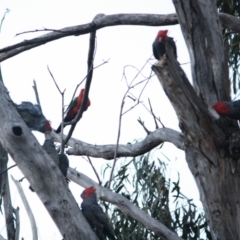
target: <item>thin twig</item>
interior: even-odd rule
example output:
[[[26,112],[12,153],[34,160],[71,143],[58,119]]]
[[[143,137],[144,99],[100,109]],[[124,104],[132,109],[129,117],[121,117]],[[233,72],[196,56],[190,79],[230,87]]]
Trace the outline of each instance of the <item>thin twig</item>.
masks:
[[[14,36],[17,36],[30,33],[43,32],[49,32],[49,31],[51,32],[64,33],[65,35],[66,31],[59,30],[53,29],[44,28],[42,29],[38,29],[26,31],[19,33],[18,33]]]
[[[22,182],[26,177],[25,176],[23,177],[17,181]]]
[[[100,179],[99,175],[96,170],[93,164],[92,163],[92,162],[89,156],[87,156],[88,161],[90,164],[98,180],[100,186],[101,184],[102,186],[102,181]]]
[[[13,165],[6,169],[1,172],[0,171],[0,175],[1,175],[12,168],[18,165],[16,164]]]
[[[53,81],[61,96],[62,100],[62,111],[61,130],[62,130],[61,133],[61,145],[60,152],[63,153],[64,153],[64,145],[65,147],[64,143],[63,136],[64,118],[64,94],[66,89],[65,88],[62,92],[60,89],[60,88],[57,83],[48,65],[47,67],[48,71],[51,76]]]
[[[64,149],[65,143],[64,145],[63,135],[64,121],[64,96],[65,90],[61,93],[62,99],[62,115],[61,128],[62,132],[61,130],[61,144],[60,153],[62,154],[64,153]]]
[[[0,33],[2,29],[3,22],[5,19],[6,14],[10,12],[10,9],[7,8],[5,11],[5,12],[1,20],[0,27]]]
[[[150,79],[148,78],[136,83],[136,84],[133,85],[133,83],[137,77],[141,74],[144,78],[144,75],[140,72],[142,72],[144,68],[147,64],[149,60],[149,58],[144,64],[140,70],[134,67],[134,68],[138,70],[137,74],[135,76],[129,84],[128,83],[125,72],[126,68],[124,67],[123,73],[123,77],[125,78],[128,88],[126,92],[123,97],[120,110],[119,118],[118,131],[117,136],[117,140],[116,147],[114,153],[114,160],[110,175],[108,186],[109,190],[111,186],[112,177],[113,179],[113,174],[117,159],[117,155],[119,143],[120,137],[121,128],[122,116],[131,110],[135,107],[140,103],[140,98],[142,93],[141,91],[140,96],[137,103],[135,104],[123,113],[123,109],[125,101],[126,96],[127,96],[131,89],[135,87],[143,82]]]
[[[144,122],[139,118],[138,120],[137,118],[137,120],[144,129],[146,131],[147,135],[148,135],[152,132],[148,130],[145,126]]]
[[[153,117],[155,124],[155,128],[158,129],[159,127],[157,123],[155,113],[154,115],[153,111],[150,99],[148,98],[149,105],[151,113]],[[163,127],[164,127],[164,126],[163,125]]]
[[[118,129],[117,138],[116,147],[114,153],[114,160],[110,175],[110,176],[109,180],[108,185],[109,190],[111,186],[111,182],[112,180],[113,174],[117,159],[117,153],[119,144],[121,128],[122,117],[122,113],[125,101],[124,100],[127,94],[126,92],[125,94],[122,101],[121,106],[119,117],[119,122]]]
[[[35,94],[37,103],[39,106],[42,112],[41,103],[40,105],[40,100],[37,88],[37,85],[35,80],[33,80],[33,87]]]
[[[62,92],[59,87],[50,69],[48,65],[47,66],[48,71],[52,78],[55,84],[55,85],[57,88],[60,94],[62,94]],[[65,91],[64,89],[63,93]]]

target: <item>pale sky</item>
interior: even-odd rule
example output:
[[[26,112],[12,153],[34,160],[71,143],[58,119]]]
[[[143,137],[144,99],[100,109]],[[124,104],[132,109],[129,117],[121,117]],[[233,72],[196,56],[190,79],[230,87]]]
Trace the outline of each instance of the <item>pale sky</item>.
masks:
[[[130,65],[140,69],[152,54],[152,43],[159,29],[169,29],[169,36],[173,37],[177,46],[179,63],[189,63],[189,57],[179,25],[163,27],[120,26],[105,28],[97,31],[97,51],[95,61],[95,66],[101,64],[103,60],[110,59],[108,63],[95,70],[89,95],[91,105],[75,129],[73,136],[85,142],[93,144],[116,144],[119,113],[122,98],[127,88],[125,81],[121,80],[124,66]],[[57,128],[61,119],[61,98],[47,70],[48,64],[61,89],[66,89],[65,104],[69,103],[76,85],[85,77],[87,69],[87,61],[89,34],[76,37],[69,37],[54,41],[20,54],[1,63],[4,82],[10,93],[13,102],[29,101],[36,103],[34,92],[32,88],[34,78],[37,82],[41,103],[44,114],[52,123],[53,128]],[[15,37],[16,34],[25,31],[46,28],[57,29],[91,22],[95,15],[99,13],[109,14],[122,13],[156,13],[163,14],[176,12],[171,0],[127,0],[53,1],[15,0],[11,1],[1,1],[0,19],[6,8],[10,9],[10,13],[6,15],[0,36],[0,48],[44,34],[44,33],[25,34]],[[182,191],[188,198],[193,198],[196,205],[201,208],[198,191],[186,163],[184,153],[176,148],[172,144],[166,143],[162,149],[153,151],[153,156],[158,157],[164,161],[164,154],[171,160],[168,176],[176,180],[179,171]],[[153,76],[143,93],[141,100],[148,106],[148,98],[150,98],[155,114],[160,117],[165,126],[179,130],[176,115],[157,78]],[[146,134],[137,121],[140,116],[148,129],[154,131],[154,123],[152,118],[141,104],[123,117],[121,132],[120,143],[124,144],[145,138]],[[28,182],[24,179],[22,186],[34,213],[40,239],[61,239],[61,235],[36,194],[30,191]],[[15,207],[20,206],[21,229],[20,236],[27,240],[32,239],[29,221],[16,188],[10,179],[12,191],[12,202]],[[70,156],[70,166],[82,172],[95,180],[97,180],[90,166],[80,157]],[[79,195],[83,190],[74,183],[70,183],[70,188],[79,205],[81,202]],[[91,158],[99,173],[106,163],[113,163],[105,160]],[[126,76],[129,82],[138,72],[131,67],[126,67]],[[0,234],[6,238],[4,217],[0,214]],[[23,178],[22,173],[15,167],[8,172],[17,179]],[[190,79],[190,64],[181,65]],[[143,72],[147,77],[151,70],[151,65],[147,64]],[[142,89],[142,85],[130,92],[137,96]],[[125,110],[133,105],[133,101],[126,99]],[[39,133],[34,133],[42,144],[44,136]],[[11,160],[9,166],[15,163]],[[143,80],[140,76],[137,81]],[[156,61],[152,60],[152,64]]]

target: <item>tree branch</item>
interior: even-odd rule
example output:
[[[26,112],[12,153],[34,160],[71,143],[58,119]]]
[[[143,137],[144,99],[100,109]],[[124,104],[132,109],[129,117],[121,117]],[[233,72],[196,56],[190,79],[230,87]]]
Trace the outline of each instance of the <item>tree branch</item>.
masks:
[[[64,37],[71,36],[76,36],[90,33],[90,32],[106,27],[121,25],[132,25],[155,26],[163,26],[174,25],[178,24],[178,20],[176,14],[169,14],[165,15],[155,14],[116,14],[112,15],[100,15],[99,19],[93,22],[85,24],[69,27],[64,28],[59,30],[55,30],[54,32],[42,35],[33,39],[23,41],[19,43],[0,49],[0,62],[12,57],[20,53],[47,43]],[[224,27],[231,29],[237,32],[240,32],[240,19],[227,14],[220,13],[219,16],[222,23]]]
[[[2,172],[3,172],[0,176],[0,194],[3,200],[4,210],[5,216],[6,228],[8,239],[15,239],[15,232],[16,230],[14,226],[14,219],[13,214],[11,197],[9,183],[8,175],[7,171],[1,171],[2,170],[4,169],[5,170],[7,169],[8,155],[7,153],[1,144],[0,145],[0,171]]]
[[[90,34],[89,47],[88,58],[87,65],[88,63],[87,77],[83,99],[81,106],[74,120],[74,123],[72,124],[68,134],[64,142],[64,145],[67,144],[67,143],[71,137],[77,123],[81,118],[85,109],[86,103],[87,105],[88,96],[91,84],[93,74],[94,64],[93,66],[94,61],[95,45],[96,31],[94,31]]]
[[[31,225],[32,235],[32,239],[37,240],[38,240],[38,235],[37,228],[34,216],[28,202],[23,190],[20,183],[16,180],[15,180],[13,176],[11,174],[11,177],[17,188],[19,194],[22,200],[24,206],[29,218]]]
[[[119,194],[113,192],[107,188],[103,187],[99,185],[94,181],[82,173],[79,172],[69,167],[67,177],[72,181],[76,183],[85,188],[87,187],[94,186],[100,199],[111,203],[115,205],[122,211],[141,223],[148,229],[155,232],[157,234],[165,239],[172,240],[183,240],[179,237],[178,237],[176,233],[170,230],[164,225],[158,221],[152,218],[146,213],[142,210],[137,207],[127,199],[123,196]]]
[[[20,117],[15,108],[7,90],[0,81],[0,117],[0,142],[17,164],[22,173],[24,174],[43,203],[56,224],[64,239],[69,240],[90,239],[97,240],[96,236],[86,221],[67,186],[66,180],[61,173],[58,167],[51,158],[42,148],[27,126]]]
[[[151,133],[147,135],[145,139],[139,142],[132,144],[119,144],[118,148],[117,157],[130,157],[142,155],[156,147],[164,142],[170,142],[174,144],[178,149],[185,150],[186,139],[178,132],[172,129],[166,128],[160,128]],[[116,146],[115,144],[107,145],[94,145],[86,143],[76,139],[71,138],[67,144],[73,148],[67,149],[67,154],[80,156],[85,155],[97,158],[103,158],[107,160],[111,160],[114,159],[114,154]],[[60,138],[56,133],[52,133],[55,142],[59,142]]]

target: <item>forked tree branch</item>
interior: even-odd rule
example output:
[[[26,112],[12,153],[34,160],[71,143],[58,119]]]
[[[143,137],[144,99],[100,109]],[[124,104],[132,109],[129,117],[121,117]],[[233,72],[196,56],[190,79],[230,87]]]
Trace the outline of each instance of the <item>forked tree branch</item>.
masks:
[[[165,15],[155,14],[120,14],[108,15],[100,14],[95,17],[95,21],[85,24],[69,27],[64,28],[29,40],[25,40],[19,43],[0,49],[0,62],[12,57],[20,53],[47,43],[64,37],[71,36],[76,36],[86,34],[97,30],[106,27],[121,25],[131,25],[154,26],[163,26],[174,25],[178,24],[178,20],[176,14],[169,14]],[[240,33],[240,19],[224,13],[219,13],[219,17],[223,26],[232,30]]]
[[[148,229],[154,232],[165,239],[172,240],[182,240],[182,238],[178,237],[176,233],[172,231],[160,222],[151,217],[146,213],[142,210],[137,207],[122,195],[113,192],[107,188],[101,186],[94,181],[83,174],[69,167],[67,176],[70,180],[76,183],[85,188],[92,186],[94,186],[100,199],[111,203],[117,206],[121,211],[130,216],[136,220],[141,223]]]

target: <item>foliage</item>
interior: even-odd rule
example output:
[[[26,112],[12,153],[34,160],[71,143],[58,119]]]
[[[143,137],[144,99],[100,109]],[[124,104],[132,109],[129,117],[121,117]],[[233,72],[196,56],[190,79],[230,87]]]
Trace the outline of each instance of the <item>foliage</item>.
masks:
[[[169,228],[177,233],[181,237],[184,239],[201,239],[201,236],[205,234],[204,239],[211,239],[211,238],[207,222],[203,213],[198,211],[191,199],[189,199],[181,193],[179,183],[179,178],[177,182],[172,182],[173,187],[170,193],[170,180],[166,180],[165,174],[167,165],[160,160],[161,159],[152,160],[149,152],[148,154],[128,160],[126,159],[118,171],[113,180],[113,190],[118,193],[120,193],[130,200],[136,205]],[[108,202],[103,202],[105,210],[111,216],[111,220],[113,224],[116,237],[120,240],[159,239],[157,240],[163,239],[153,232],[146,229],[139,223],[116,208],[113,208]],[[174,203],[171,203],[169,199],[169,194],[171,194],[174,199]],[[170,209],[170,204],[174,209],[172,212]],[[108,167],[104,171],[103,175],[104,175]]]
[[[240,73],[238,69],[239,68],[240,56],[240,35],[236,33],[233,33],[231,30],[227,29],[223,29],[223,36],[225,43],[228,43],[229,47],[229,60],[228,58],[229,67],[232,71],[232,82],[233,92],[235,95],[237,91],[240,87]],[[239,18],[240,16],[240,4],[239,0],[217,0],[217,6],[219,11],[225,13],[232,15]]]

